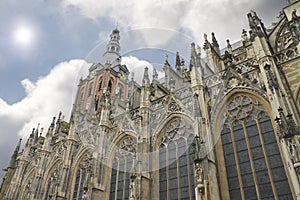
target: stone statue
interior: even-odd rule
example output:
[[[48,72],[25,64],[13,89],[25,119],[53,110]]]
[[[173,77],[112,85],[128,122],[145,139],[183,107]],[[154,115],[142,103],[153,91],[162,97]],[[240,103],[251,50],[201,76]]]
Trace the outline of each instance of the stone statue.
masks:
[[[226,49],[224,57],[224,63],[226,67],[227,65],[227,67],[231,65],[233,61],[232,54],[230,54]]]
[[[130,197],[129,198],[130,200],[134,200],[135,198],[135,184],[134,180],[131,180],[130,183],[130,189],[129,187],[130,191]]]
[[[293,163],[296,163],[300,161],[299,156],[299,149],[298,149],[296,144],[294,140],[292,139],[290,139],[286,142],[288,143],[288,147],[290,154],[292,157]]]
[[[203,185],[204,178],[203,173],[203,169],[200,163],[196,163],[195,170],[196,181],[197,185]]]
[[[247,39],[247,32],[244,28],[242,31],[242,33],[241,37],[243,42],[245,42]]]

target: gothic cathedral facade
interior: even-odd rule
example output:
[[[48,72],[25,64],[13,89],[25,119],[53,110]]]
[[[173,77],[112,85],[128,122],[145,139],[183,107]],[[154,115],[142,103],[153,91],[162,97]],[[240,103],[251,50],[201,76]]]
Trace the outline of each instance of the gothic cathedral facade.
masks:
[[[156,70],[151,78],[145,67],[141,85],[130,78],[128,68],[121,64],[120,47],[120,32],[116,29],[112,31],[102,62],[90,66],[88,76],[79,82],[77,94],[69,122],[63,120],[60,113],[56,120],[55,116],[46,134],[41,136],[39,128],[33,130],[26,143],[23,151],[19,152],[20,144],[16,147],[0,189],[0,199],[23,200],[73,199],[134,200],[175,200],[262,199],[300,199],[300,30],[300,1],[290,0],[288,6],[283,9],[276,23],[268,30],[254,11],[248,13],[249,31],[243,30],[240,44],[234,47],[227,40],[227,49],[221,50],[213,33],[211,42],[205,34],[204,55],[193,42],[190,47],[190,62],[187,67],[178,53],[173,68],[166,57],[164,65],[164,78],[159,79]]]

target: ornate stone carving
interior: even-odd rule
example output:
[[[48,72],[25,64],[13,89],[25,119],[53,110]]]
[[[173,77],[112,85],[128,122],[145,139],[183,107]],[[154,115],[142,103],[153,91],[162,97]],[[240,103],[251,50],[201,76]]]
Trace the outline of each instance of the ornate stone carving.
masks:
[[[58,188],[59,182],[60,176],[59,176],[61,169],[61,165],[57,165],[54,169],[52,173],[51,174],[49,182],[50,180],[50,186],[48,196],[51,198],[56,195],[57,191],[57,186]]]
[[[195,175],[196,187],[200,189],[203,188],[204,188],[204,178],[203,169],[201,165],[201,163],[196,163],[195,166]]]
[[[287,141],[287,145],[289,150],[289,152],[292,158],[292,160],[294,164],[298,163],[300,160],[300,156],[299,152],[300,153],[298,148],[293,138],[289,138]]]
[[[297,43],[298,45],[300,37],[300,32],[299,25],[300,27],[299,20],[300,22],[300,18],[297,14],[295,9],[292,13],[292,19],[289,25],[290,30],[292,34],[292,36],[296,44]]]
[[[128,137],[125,137],[122,141],[119,146],[120,147],[119,152],[122,154],[134,154],[136,151],[136,144],[135,140],[131,137],[127,136]]]
[[[174,112],[172,113],[177,112],[182,112],[183,111],[181,107],[176,103],[178,102],[176,102],[172,99],[168,105],[168,110],[167,108],[168,112]]]
[[[167,144],[172,140],[177,139],[182,136],[183,137],[187,137],[188,135],[193,133],[193,130],[191,125],[185,123],[182,119],[177,118],[173,120],[172,120],[168,127],[166,128],[164,133],[162,137],[161,143],[166,145]]]
[[[256,100],[249,97],[245,95],[236,95],[227,106],[226,120],[225,123],[229,126],[230,126],[237,121],[241,120],[245,120],[249,117],[255,119],[259,119],[264,113],[265,115],[265,109],[263,105],[261,104]]]

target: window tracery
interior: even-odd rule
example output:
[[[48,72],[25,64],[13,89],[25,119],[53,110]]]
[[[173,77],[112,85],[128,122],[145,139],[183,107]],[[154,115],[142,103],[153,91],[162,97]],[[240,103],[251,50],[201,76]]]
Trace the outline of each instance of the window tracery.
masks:
[[[291,193],[285,172],[276,138],[271,120],[268,115],[266,108],[256,99],[243,94],[237,94],[227,103],[225,114],[225,123],[221,135],[227,179],[229,190],[230,199],[269,198],[291,198]]]
[[[110,188],[110,199],[128,199],[129,197],[130,183],[130,171],[133,166],[134,154],[135,156],[136,150],[136,141],[133,137],[129,136],[125,136],[127,137],[123,138],[117,147],[117,149],[115,153],[112,165],[111,179]]]
[[[194,184],[194,152],[193,145],[191,145],[194,140],[193,128],[190,124],[179,118],[175,118],[169,123],[163,133],[160,144],[158,166],[159,164],[159,195],[160,199],[192,199],[195,197]]]
[[[27,183],[24,189],[23,195],[23,199],[26,200],[32,199],[31,198],[31,197],[33,193],[34,190],[33,185],[33,178],[30,178]]]
[[[53,170],[51,173],[50,178],[49,177],[48,182],[46,187],[45,196],[45,200],[46,200],[50,199],[56,195],[57,188],[59,181],[59,176],[61,169],[61,165],[57,165]]]
[[[167,145],[170,141],[174,139],[175,140],[179,138],[180,137],[186,137],[190,134],[192,133],[192,126],[188,124],[185,123],[182,119],[178,118],[172,121],[166,129],[163,136],[161,141],[162,145]]]
[[[75,183],[73,193],[73,200],[79,200],[84,198],[85,195],[86,197],[87,190],[86,186],[88,183],[92,172],[93,156],[88,153],[87,153],[80,162],[77,169],[75,176]]]

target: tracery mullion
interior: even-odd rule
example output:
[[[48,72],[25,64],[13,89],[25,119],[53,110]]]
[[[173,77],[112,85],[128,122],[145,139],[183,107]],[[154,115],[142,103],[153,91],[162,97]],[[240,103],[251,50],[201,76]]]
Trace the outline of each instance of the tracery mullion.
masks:
[[[180,153],[177,151],[179,151],[178,142],[180,140],[176,140],[176,159],[177,175],[177,185],[178,199],[182,198],[181,197],[180,190],[180,173],[179,168],[180,170],[179,163]]]
[[[49,191],[51,183],[50,180],[51,178],[48,179],[46,190],[45,193],[45,198],[43,199],[47,200],[48,199]]]
[[[116,178],[115,193],[114,199],[117,200],[118,187],[119,179],[119,171],[120,161],[121,160],[117,159],[117,165]]]
[[[124,172],[125,158],[122,156],[119,161],[119,168],[118,172],[119,176],[118,181],[117,198],[118,199],[122,198],[123,197],[124,189],[123,191],[124,181]]]
[[[79,169],[79,178],[77,191],[76,195],[76,199],[79,199],[80,191],[80,187],[82,179],[82,169]]]
[[[242,122],[243,129],[244,131],[244,135],[247,147],[247,149],[249,157],[250,164],[252,172],[254,182],[257,196],[258,199],[261,199],[261,197],[258,184],[257,179],[256,173],[253,160],[253,156],[252,154],[250,145],[248,136],[246,127],[244,122]]]
[[[278,200],[277,192],[274,184],[273,176],[272,174],[270,165],[268,157],[265,146],[265,144],[262,133],[259,121],[257,120],[259,119],[255,119],[255,120],[259,134],[259,139],[260,137],[261,144],[263,151],[264,156],[266,164],[269,177],[271,184],[272,189],[275,200]]]
[[[190,146],[188,147],[187,148],[186,155],[187,161],[188,181],[189,185],[188,183],[189,189],[189,199],[191,200],[195,198],[194,193],[195,195],[194,184],[194,168],[193,170],[194,161],[192,157],[191,157],[194,152],[192,151]]]
[[[166,169],[167,171],[167,165],[166,160],[167,162],[166,152],[166,148],[164,145],[159,151],[159,187],[160,195],[159,193],[160,199],[165,199],[167,195],[167,189],[168,191],[167,184],[167,174]]]
[[[166,174],[167,190],[167,200],[171,200],[170,197],[170,183],[169,179],[170,181],[169,176],[170,178],[169,173],[168,167],[169,165],[169,158],[168,160],[169,156],[169,150],[168,152],[169,145],[167,145],[166,150],[166,161],[165,170]]]
[[[125,170],[126,175],[125,190],[124,188],[125,199],[128,199],[129,198],[129,194],[130,180],[130,176],[129,171],[131,170],[133,162],[132,157],[132,155],[128,155],[126,158],[127,163],[126,166],[126,172]]]
[[[117,168],[118,162],[116,158],[114,158],[112,166],[111,178],[110,189],[110,200],[113,200],[115,195],[116,189],[117,174],[118,172],[116,168]]]
[[[85,181],[87,174],[87,170],[86,172],[87,169],[86,168],[82,170],[81,178],[82,176],[79,189],[79,198],[77,199],[81,199],[83,195],[83,189]]]
[[[128,160],[126,156],[124,156],[124,166],[123,181],[123,194],[122,199],[125,200],[125,196],[126,184],[126,180],[127,168]]]
[[[240,188],[241,196],[242,200],[245,200],[245,196],[244,192],[242,179],[241,174],[241,172],[238,159],[237,149],[235,141],[233,127],[229,127],[230,131],[231,138],[234,152],[235,163],[236,165],[238,177],[239,185],[240,183]]]
[[[168,159],[167,159],[169,162],[167,166],[168,170],[167,169],[169,177],[168,178],[169,182],[169,186],[168,191],[169,191],[169,195],[168,197],[172,200],[173,200],[175,196],[177,196],[178,199],[178,190],[177,179],[176,181],[178,175],[177,173],[177,169],[174,168],[177,168],[176,157],[176,145],[175,141],[170,141],[170,142],[168,145]],[[174,171],[176,172],[175,176],[174,177]],[[174,193],[177,192],[177,195]],[[172,171],[173,173],[171,173]],[[171,192],[172,191],[174,192]]]

